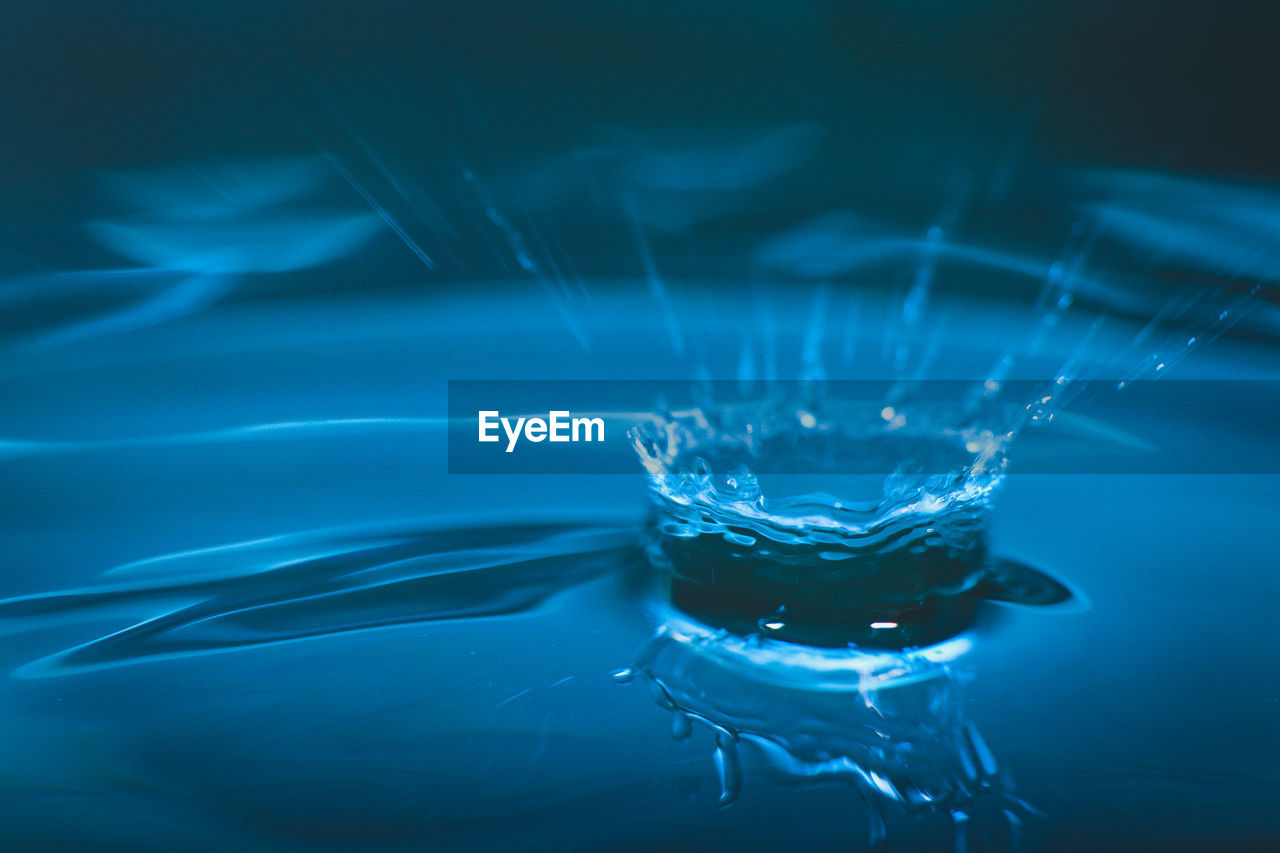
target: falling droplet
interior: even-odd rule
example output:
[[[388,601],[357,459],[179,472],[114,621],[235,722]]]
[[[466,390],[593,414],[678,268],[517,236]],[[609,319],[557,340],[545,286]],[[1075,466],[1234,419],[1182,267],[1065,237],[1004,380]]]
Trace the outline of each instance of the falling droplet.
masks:
[[[736,801],[741,791],[743,778],[739,748],[735,737],[729,732],[718,732],[716,738],[715,762],[721,791],[717,803],[721,807],[727,806]]]
[[[631,682],[635,674],[631,668],[622,668],[612,672],[610,677],[617,683],[624,684]]]

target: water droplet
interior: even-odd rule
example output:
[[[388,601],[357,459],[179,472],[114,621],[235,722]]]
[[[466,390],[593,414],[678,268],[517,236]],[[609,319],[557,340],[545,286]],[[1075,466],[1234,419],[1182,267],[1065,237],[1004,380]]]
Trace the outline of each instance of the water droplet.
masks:
[[[674,739],[683,741],[690,737],[692,730],[691,718],[687,714],[680,712],[674,712],[672,719],[672,725],[671,734]]]
[[[634,678],[635,672],[630,668],[621,668],[612,672],[610,676],[615,683],[624,684],[631,682]]]

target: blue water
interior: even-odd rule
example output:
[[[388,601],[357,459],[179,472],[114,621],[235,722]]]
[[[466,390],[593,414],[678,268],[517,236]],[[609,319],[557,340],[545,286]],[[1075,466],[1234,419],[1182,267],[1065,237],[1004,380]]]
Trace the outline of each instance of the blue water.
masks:
[[[255,18],[191,9],[87,10],[74,22],[35,9],[6,13],[0,44],[8,111],[0,233],[0,847],[18,850],[1269,850],[1280,846],[1280,646],[1275,643],[1280,502],[1276,135],[1251,100],[1275,74],[1265,27],[1234,17],[1120,15],[1105,27],[1089,4],[1063,11],[837,8],[800,9],[690,7],[663,21],[627,10],[376,10],[268,8]],[[597,474],[578,466],[457,467],[459,381],[488,394],[594,394],[624,456]],[[1186,63],[1205,52],[1224,59],[1185,86]]]
[[[633,663],[669,613],[651,591],[654,574],[640,548],[647,487],[638,476],[445,475],[440,423],[442,361],[469,344],[481,371],[627,372],[625,331],[589,364],[576,360],[576,344],[553,335],[510,355],[478,344],[472,302],[349,300],[339,316],[360,318],[333,344],[338,306],[316,299],[281,305],[217,308],[134,333],[127,350],[109,338],[9,360],[5,400],[42,400],[8,414],[16,436],[49,436],[48,446],[12,445],[5,459],[10,564],[5,611],[6,830],[17,844],[230,845],[271,849],[309,843],[490,848],[732,846],[864,846],[873,810],[849,782],[788,783],[764,751],[743,742],[741,796],[721,809],[713,730],[697,724],[687,740],[672,739],[670,714],[636,681],[622,687],[609,674]],[[1274,741],[1277,654],[1267,642],[1276,583],[1264,568],[1279,543],[1269,518],[1278,496],[1275,476],[1008,476],[992,506],[992,550],[1058,576],[1088,597],[1089,609],[1006,608],[971,633],[971,648],[947,665],[947,687],[999,766],[1000,785],[1036,811],[1019,812],[1026,838],[1063,850],[1090,843],[1245,846],[1278,830],[1268,806],[1279,783],[1264,746]],[[891,842],[931,850],[954,836],[945,811],[882,808]],[[1003,846],[1008,822],[979,795],[970,825]],[[446,318],[451,347],[418,333],[416,318]],[[915,708],[902,726],[950,725]],[[537,296],[515,296],[533,312],[550,312]]]

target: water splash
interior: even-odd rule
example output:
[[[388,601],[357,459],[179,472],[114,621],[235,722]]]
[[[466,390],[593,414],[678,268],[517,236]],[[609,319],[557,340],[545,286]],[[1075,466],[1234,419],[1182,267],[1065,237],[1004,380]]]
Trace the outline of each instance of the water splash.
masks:
[[[1002,769],[973,722],[965,715],[959,684],[951,665],[969,652],[973,639],[963,635],[932,646],[901,651],[873,653],[818,648],[715,630],[670,607],[656,606],[663,621],[654,636],[639,653],[625,680],[641,676],[657,703],[671,714],[673,738],[688,739],[694,722],[711,734],[720,807],[736,802],[744,786],[743,754],[746,750],[784,784],[800,786],[834,782],[852,787],[867,806],[872,849],[886,838],[885,811],[896,809],[910,816],[939,812],[950,816],[955,823],[954,850],[966,849],[969,817],[975,810],[996,815],[1015,850],[1023,825],[1042,816],[1013,793],[1011,776]]]
[[[657,703],[672,714],[673,736],[687,738],[692,720],[712,730],[721,806],[735,802],[743,784],[742,748],[749,744],[783,780],[799,785],[832,780],[853,786],[867,804],[871,845],[877,848],[887,837],[884,808],[945,813],[953,821],[953,850],[967,850],[976,800],[993,802],[1011,849],[1017,849],[1025,822],[1036,813],[1012,793],[1012,783],[964,710],[950,665],[971,649],[985,601],[1056,606],[1074,598],[1066,586],[1031,568],[988,555],[987,532],[990,499],[1003,478],[1009,444],[1025,422],[1041,417],[1033,406],[1012,410],[973,403],[927,407],[897,382],[891,386],[895,406],[825,397],[818,382],[808,382],[803,395],[716,406],[710,399],[693,411],[667,414],[632,430],[633,443],[649,477],[652,506],[646,553],[659,572],[659,626],[624,677],[644,676]],[[887,461],[897,466],[868,500],[811,489],[815,480],[828,490],[852,473],[882,471]],[[770,481],[762,471],[789,472]]]

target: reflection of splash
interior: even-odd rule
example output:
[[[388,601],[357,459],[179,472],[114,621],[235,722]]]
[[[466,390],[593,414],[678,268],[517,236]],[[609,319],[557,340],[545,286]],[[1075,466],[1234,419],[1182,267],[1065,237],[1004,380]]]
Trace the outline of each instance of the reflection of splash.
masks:
[[[1173,276],[1175,287],[1165,291],[1150,320],[1124,355],[1139,357],[1137,366],[1127,366],[1121,381],[1161,375],[1191,353],[1240,324],[1273,337],[1280,333],[1280,305],[1276,304],[1274,285],[1280,263],[1280,194],[1268,189],[1249,188],[1150,172],[1087,171],[1079,181],[1087,189],[1105,197],[1085,202],[1084,209],[1100,231],[1138,256],[1144,274],[1167,267],[1179,272]],[[1187,270],[1205,278],[1191,285],[1185,281]],[[1146,274],[1142,281],[1159,282],[1162,276]]]
[[[297,199],[316,193],[325,183],[326,173],[323,163],[311,157],[238,163],[218,162],[200,168],[164,169],[138,173],[114,173],[104,177],[104,184],[119,203],[143,213],[88,223],[89,232],[104,246],[139,263],[155,268],[224,275],[285,272],[319,265],[347,255],[366,243],[377,228],[377,216],[319,209],[312,205],[296,206]]]
[[[149,559],[113,570],[108,585],[0,600],[0,623],[6,631],[32,630],[55,624],[90,624],[122,614],[140,621],[32,663],[18,671],[29,677],[46,677],[152,659],[208,653],[403,624],[506,614],[526,610],[564,589],[617,568],[631,558],[635,531],[625,526],[563,523],[480,524],[463,519],[448,527],[394,526],[290,535]]]
[[[98,180],[106,193],[125,207],[165,217],[179,216],[190,220],[207,219],[216,221],[239,215],[248,215],[268,207],[315,193],[325,180],[328,167],[319,159],[312,157],[217,160],[136,171],[117,171],[101,173]]]
[[[623,213],[646,227],[665,232],[678,231],[731,211],[741,211],[744,205],[759,207],[767,202],[753,193],[797,168],[813,154],[825,130],[818,124],[800,124],[728,132],[658,133],[619,128],[605,129],[601,144],[586,147],[548,161],[518,180],[526,195],[542,207],[561,205],[580,193],[599,195],[598,182],[603,180],[628,207]]]
[[[948,665],[969,651],[972,641],[964,635],[927,647],[893,653],[821,649],[717,631],[670,610],[653,639],[641,650],[633,666],[614,675],[622,683],[639,676],[649,683],[654,700],[673,715],[673,736],[688,738],[694,721],[707,727],[715,738],[715,761],[721,785],[720,805],[736,801],[743,783],[741,748],[753,749],[784,782],[801,785],[839,781],[855,788],[868,806],[872,848],[885,843],[885,809],[893,805],[911,814],[938,810],[954,820],[956,850],[966,849],[970,812],[978,800],[992,794],[1003,814],[1009,849],[1018,849],[1027,818],[1039,813],[1012,793],[1010,780],[963,709],[959,687]]]
[[[0,336],[36,339],[87,324],[96,324],[117,315],[127,315],[164,297],[165,292],[182,288],[188,274],[182,272],[142,268],[58,272],[5,280],[0,287]]]
[[[196,274],[186,277],[178,284],[157,294],[151,298],[116,312],[60,328],[39,339],[40,346],[54,346],[96,336],[123,332],[160,323],[195,312],[214,303],[230,290],[231,279],[222,275]]]
[[[845,210],[818,216],[767,240],[753,252],[753,262],[763,270],[820,280],[860,273],[910,261],[928,252],[934,259],[954,265],[1004,273],[1033,282],[1053,281],[1065,292],[1117,310],[1138,313],[1149,312],[1159,305],[1139,292],[1143,280],[1112,270],[1081,271],[1054,259],[1009,249],[943,239],[935,235],[904,233]]]
[[[753,188],[778,178],[794,168],[812,153],[821,135],[821,128],[816,125],[793,125],[759,131],[738,133],[721,141],[709,140],[705,131],[682,145],[673,140],[663,140],[637,133],[615,132],[612,137],[622,150],[630,152],[623,172],[635,186],[659,191],[684,192],[721,192]]]
[[[373,214],[323,213],[308,210],[255,218],[248,221],[220,221],[142,218],[97,221],[89,225],[90,232],[100,243],[131,260],[160,269],[186,270],[216,274],[278,273],[308,268],[341,258],[362,247],[376,231],[378,220]]]
[[[36,346],[50,346],[152,326],[200,311],[230,293],[240,275],[290,272],[329,263],[357,251],[369,241],[379,226],[376,215],[297,204],[299,199],[317,193],[327,176],[322,163],[312,158],[219,163],[204,166],[104,175],[102,183],[114,200],[135,213],[91,222],[84,226],[97,243],[141,266],[134,269],[58,273],[6,284],[4,299],[29,303],[61,294],[58,312],[65,316],[86,298],[106,305],[88,316],[75,312],[32,341]]]
[[[1274,281],[1280,272],[1280,193],[1264,189],[1243,187],[1152,172],[1100,171],[1082,173],[1079,181],[1087,188],[1103,192],[1106,200],[1086,203],[1086,210],[1108,231],[1122,239],[1177,257],[1212,272],[1246,276]]]

